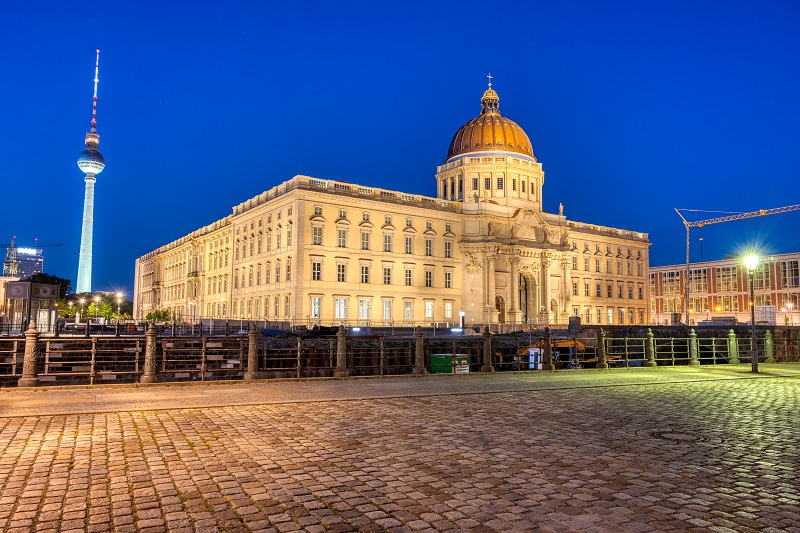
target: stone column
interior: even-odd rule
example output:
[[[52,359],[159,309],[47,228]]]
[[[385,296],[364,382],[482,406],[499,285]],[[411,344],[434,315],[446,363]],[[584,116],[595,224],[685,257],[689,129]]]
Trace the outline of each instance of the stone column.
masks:
[[[565,307],[564,311],[569,312],[568,304],[571,300],[572,293],[571,274],[571,261],[567,260],[562,260],[562,267],[563,291],[564,297]]]
[[[484,329],[483,335],[484,339],[483,356],[483,365],[481,368],[481,372],[495,372],[492,363],[492,356],[493,358],[491,343],[491,333],[487,325]]]
[[[337,353],[336,357],[337,365],[334,371],[334,377],[348,377],[349,373],[346,367],[346,328],[341,324],[337,333]]]
[[[495,285],[496,281],[495,269],[495,265],[497,257],[494,252],[487,255],[487,268],[488,280],[487,289],[488,291],[487,304],[489,308],[489,323],[498,321],[498,314],[495,301],[496,295],[496,289]]]
[[[258,377],[258,332],[256,328],[255,323],[251,323],[248,332],[248,351],[247,368],[244,377],[244,381],[252,381]]]
[[[543,362],[542,369],[549,371],[554,371],[555,367],[552,361],[552,354],[551,345],[552,337],[551,332],[549,327],[545,327],[544,333],[543,344]]]
[[[700,364],[698,357],[698,350],[697,335],[694,329],[692,328],[689,334],[689,350],[690,356],[689,365],[696,366]]]
[[[738,343],[733,329],[730,329],[728,336],[728,346],[729,364],[739,364],[740,362],[738,358]]]
[[[597,368],[608,369],[609,367],[606,359],[605,348],[605,333],[602,328],[598,331],[597,338],[597,361],[596,366]]]
[[[155,323],[149,322],[147,331],[145,333],[145,356],[143,374],[140,379],[140,383],[158,383],[158,377],[156,369],[156,347],[157,335],[154,324]]]
[[[18,387],[34,387],[39,385],[39,381],[36,366],[37,346],[39,334],[37,330],[35,321],[30,321],[28,330],[25,331],[25,347],[23,363],[23,371],[22,375],[18,381]]]
[[[776,363],[774,356],[774,343],[773,336],[770,330],[767,330],[765,336],[765,344],[766,358],[765,363]]]
[[[415,329],[415,365],[412,372],[416,375],[423,375],[428,373],[425,367],[424,362],[423,337],[422,329],[419,325]]]
[[[511,293],[509,315],[510,320],[512,324],[516,324],[519,320],[520,309],[519,294],[519,268],[520,258],[517,256],[513,256],[509,258],[510,266],[511,284],[510,282]]]
[[[646,360],[644,363],[644,367],[656,367],[657,363],[655,359],[655,354],[654,335],[651,329],[649,327],[648,329],[645,348],[646,356]]]
[[[541,306],[544,307],[543,319],[545,323],[550,323],[550,276],[549,271],[550,261],[546,258],[542,258],[541,281],[540,285],[541,289]]]

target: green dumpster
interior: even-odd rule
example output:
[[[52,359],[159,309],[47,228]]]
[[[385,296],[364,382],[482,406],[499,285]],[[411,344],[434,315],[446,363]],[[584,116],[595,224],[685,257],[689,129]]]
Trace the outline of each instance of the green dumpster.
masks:
[[[431,354],[430,359],[430,372],[436,374],[451,374],[455,371],[456,374],[464,374],[469,373],[470,357],[468,354]]]

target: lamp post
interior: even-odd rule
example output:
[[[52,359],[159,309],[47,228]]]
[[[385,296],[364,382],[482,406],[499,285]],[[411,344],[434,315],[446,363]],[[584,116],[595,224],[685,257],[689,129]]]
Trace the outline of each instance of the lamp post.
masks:
[[[793,326],[793,319],[792,315],[793,303],[791,302],[790,301],[787,305],[789,313],[789,320],[790,326]]]
[[[754,301],[754,278],[755,270],[758,264],[758,256],[751,255],[744,258],[745,265],[747,269],[750,282],[750,296],[751,318],[752,331],[751,338],[751,371],[754,373],[758,373],[758,358],[756,346],[756,333]]]
[[[79,301],[81,305],[80,314],[79,313],[77,320],[76,318],[76,323],[79,322],[80,318],[82,318],[83,311],[84,309],[84,305],[86,300],[83,298],[82,297]]]
[[[117,323],[119,324],[120,319],[121,303],[121,299],[122,295],[119,291],[117,294],[116,292],[117,312]]]
[[[99,296],[95,296],[94,300],[95,304],[95,323],[97,323],[98,315],[98,310],[100,299],[100,297]]]

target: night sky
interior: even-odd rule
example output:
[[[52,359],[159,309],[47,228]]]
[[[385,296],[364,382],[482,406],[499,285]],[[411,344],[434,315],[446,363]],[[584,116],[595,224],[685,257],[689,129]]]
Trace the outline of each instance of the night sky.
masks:
[[[435,170],[444,160],[452,136],[463,123],[478,115],[488,72],[500,97],[500,112],[525,128],[545,172],[544,208],[555,213],[562,202],[568,219],[650,233],[652,266],[685,261],[685,231],[673,207],[735,212],[797,204],[800,166],[800,4],[791,1],[715,2],[318,2],[137,2],[1,2],[0,11],[2,142],[4,204],[0,240],[60,242],[64,247],[45,249],[45,272],[76,281],[84,190],[83,175],[75,163],[90,125],[95,49],[101,49],[98,124],[106,166],[95,187],[93,289],[122,290],[131,298],[135,258],[229,214],[233,206],[299,174],[435,196]],[[703,237],[703,260],[716,259],[757,242],[763,254],[800,251],[799,212],[693,230],[692,260],[700,260],[699,237]],[[716,213],[699,213],[693,219],[711,218]]]

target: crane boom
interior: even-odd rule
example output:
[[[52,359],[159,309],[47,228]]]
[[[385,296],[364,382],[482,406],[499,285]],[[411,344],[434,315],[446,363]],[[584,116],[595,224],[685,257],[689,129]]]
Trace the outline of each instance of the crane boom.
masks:
[[[695,227],[701,227],[712,224],[741,220],[769,215],[778,214],[800,210],[800,204],[792,205],[741,213],[736,213],[725,216],[698,221],[690,222],[683,215],[680,211],[694,211],[694,210],[683,208],[674,208],[676,212],[682,220],[686,228],[686,259],[685,294],[685,324],[689,326],[690,282],[690,228]]]

